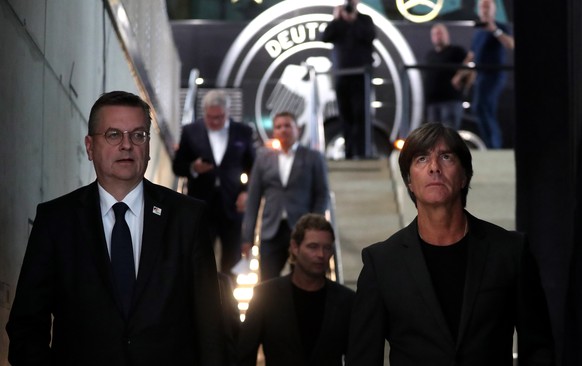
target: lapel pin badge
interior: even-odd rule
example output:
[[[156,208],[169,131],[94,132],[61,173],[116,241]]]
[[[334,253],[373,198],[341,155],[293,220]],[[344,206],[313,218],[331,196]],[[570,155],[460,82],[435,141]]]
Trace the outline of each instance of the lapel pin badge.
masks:
[[[159,216],[161,216],[162,210],[161,208],[154,206],[153,209],[153,213]]]

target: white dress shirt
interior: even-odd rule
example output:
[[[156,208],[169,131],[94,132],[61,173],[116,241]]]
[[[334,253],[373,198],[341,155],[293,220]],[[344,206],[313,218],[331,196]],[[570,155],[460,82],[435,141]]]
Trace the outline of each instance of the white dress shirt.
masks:
[[[298,146],[298,141],[286,152],[282,151],[284,150],[279,151],[278,158],[279,172],[282,185],[286,188],[289,178],[290,174],[294,160],[296,151]],[[286,210],[284,206],[282,213],[282,219],[287,219],[288,215]]]
[[[278,160],[280,177],[282,185],[286,187],[288,182],[296,151],[298,146],[298,142],[295,142],[288,151],[289,152],[280,151],[278,155]]]
[[[223,158],[227,147],[228,141],[228,134],[230,121],[227,119],[223,128],[219,130],[208,130],[208,135],[213,155],[214,160],[217,166],[221,164]]]
[[[129,207],[125,214],[125,219],[129,227],[131,233],[133,250],[135,267],[137,277],[142,244],[143,225],[144,217],[143,181],[130,192],[126,196],[122,201]],[[111,257],[111,237],[112,231],[115,221],[115,215],[112,207],[118,201],[99,184],[98,185],[101,211],[102,215],[103,226],[107,243],[107,249]]]

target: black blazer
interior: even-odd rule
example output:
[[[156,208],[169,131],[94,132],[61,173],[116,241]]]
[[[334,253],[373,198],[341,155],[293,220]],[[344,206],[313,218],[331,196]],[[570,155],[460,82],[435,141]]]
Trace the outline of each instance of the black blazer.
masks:
[[[114,288],[102,222],[97,183],[93,183],[52,201],[40,204],[29,240],[7,329],[10,340],[9,360],[13,366],[27,365],[86,366],[223,365],[223,346],[222,319],[218,310],[220,305],[214,255],[204,232],[204,204],[168,189],[144,180],[144,218],[142,247],[135,292],[128,320],[124,319]]]
[[[523,236],[478,219],[466,213],[469,220],[467,271],[458,337],[456,342],[451,334],[434,290],[421,248],[416,218],[410,225],[383,242],[372,245],[362,251],[363,268],[358,281],[356,299],[354,305],[347,362],[348,366],[366,366],[383,365],[385,338],[390,344],[390,366],[410,365],[509,366],[513,365],[512,352],[514,326],[518,333],[519,365],[553,365],[553,345],[546,303],[537,268]]]
[[[243,172],[249,175],[255,158],[255,152],[253,144],[253,133],[251,128],[244,124],[230,121],[228,133],[228,141],[226,151],[220,165],[215,164],[206,126],[203,120],[199,119],[195,123],[189,124],[183,127],[180,144],[173,162],[174,173],[179,176],[188,177],[188,195],[202,200],[213,206],[218,194],[222,202],[224,211],[229,218],[233,219],[241,215],[236,210],[236,200],[240,192],[246,189],[240,179]],[[215,169],[195,177],[191,175],[190,164],[199,157],[207,158],[214,163]],[[221,188],[214,186],[218,178]]]
[[[347,345],[349,321],[354,294],[352,290],[333,281],[326,280],[327,291],[324,317],[318,339],[310,359],[306,359],[297,325],[292,289],[291,277],[287,275],[264,282],[255,287],[253,297],[241,328],[238,353],[239,357],[239,366],[256,365],[258,348],[262,343],[267,365],[284,366],[300,366],[304,365],[317,366],[341,366]]]

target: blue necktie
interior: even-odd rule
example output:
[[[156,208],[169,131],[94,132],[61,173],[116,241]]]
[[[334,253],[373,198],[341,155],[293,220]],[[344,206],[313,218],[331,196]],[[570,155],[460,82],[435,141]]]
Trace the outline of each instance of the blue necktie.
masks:
[[[124,202],[119,202],[113,205],[113,209],[115,214],[115,223],[113,227],[111,238],[111,260],[114,277],[126,318],[129,312],[135,281],[135,267],[133,253],[131,234],[128,226],[125,220],[125,213],[129,207]]]

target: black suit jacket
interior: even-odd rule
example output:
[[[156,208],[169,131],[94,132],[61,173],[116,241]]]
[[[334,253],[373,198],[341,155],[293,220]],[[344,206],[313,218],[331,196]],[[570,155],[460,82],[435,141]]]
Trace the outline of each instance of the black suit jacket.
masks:
[[[337,283],[326,280],[327,291],[325,303],[324,317],[319,336],[311,357],[307,361],[303,348],[298,327],[293,298],[291,278],[287,275],[261,283],[254,288],[254,294],[246,314],[246,318],[241,327],[238,352],[239,356],[239,366],[256,365],[258,347],[262,343],[267,365],[284,366],[300,366],[304,365],[317,366],[341,366],[343,356],[346,352],[350,314],[354,295],[353,291]]]
[[[362,255],[364,266],[358,280],[357,293],[354,305],[347,362],[348,366],[366,366],[383,365],[385,338],[390,344],[390,366],[417,365],[501,366],[513,364],[512,353],[514,326],[518,333],[519,365],[553,365],[553,347],[546,302],[535,263],[527,247],[523,236],[478,219],[468,214],[469,221],[467,271],[458,337],[456,343],[449,329],[433,287],[421,248],[416,220],[387,240],[364,249]]]
[[[246,188],[241,182],[241,173],[250,174],[255,155],[252,129],[244,124],[230,121],[228,133],[228,141],[226,150],[220,165],[215,164],[207,129],[203,120],[199,118],[196,122],[183,127],[180,144],[173,162],[173,170],[176,175],[188,177],[188,195],[202,200],[213,206],[215,201],[220,196],[225,214],[232,219],[240,216],[236,209],[236,201],[238,194]],[[191,176],[190,164],[199,157],[207,158],[215,165],[215,169],[195,177]],[[214,186],[218,178],[221,187]]]
[[[90,184],[64,196],[38,206],[36,219],[30,236],[7,329],[10,339],[9,360],[13,366],[30,365],[110,366],[183,365],[221,365],[223,357],[222,319],[218,310],[220,305],[214,255],[204,232],[204,205],[200,202],[144,180],[144,217],[142,246],[135,292],[128,319],[125,320],[115,292],[102,222],[97,183]]]

